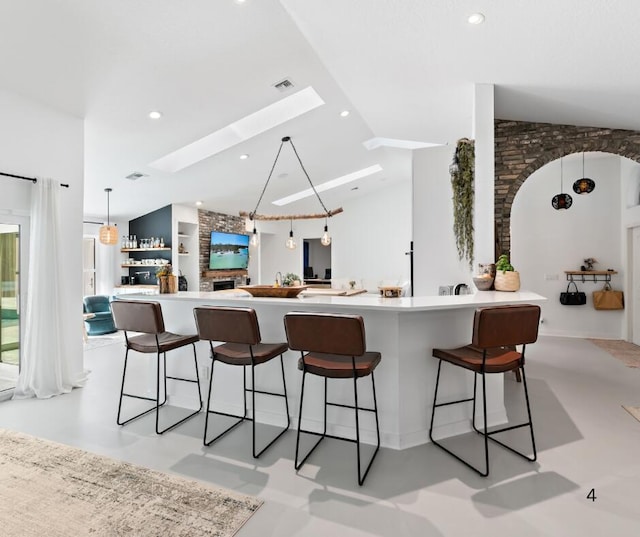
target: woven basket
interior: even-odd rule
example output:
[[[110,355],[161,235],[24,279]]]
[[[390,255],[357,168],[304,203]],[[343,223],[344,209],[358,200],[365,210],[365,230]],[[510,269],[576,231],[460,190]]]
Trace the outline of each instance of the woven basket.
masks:
[[[515,271],[509,271],[503,272],[498,270],[496,274],[494,282],[494,286],[495,290],[500,291],[518,291],[520,287],[520,281],[519,272]]]

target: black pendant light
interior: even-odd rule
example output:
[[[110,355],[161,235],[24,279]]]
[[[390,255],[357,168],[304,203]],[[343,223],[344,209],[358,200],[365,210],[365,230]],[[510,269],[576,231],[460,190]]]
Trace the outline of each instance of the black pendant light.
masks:
[[[582,156],[583,170],[582,177],[574,182],[573,187],[574,192],[578,194],[588,194],[592,192],[595,187],[595,183],[592,179],[585,177],[584,152],[583,152]]]
[[[561,168],[561,193],[554,196],[551,203],[553,208],[557,210],[565,209],[569,209],[572,204],[572,197],[568,194],[562,192],[563,188],[563,161],[561,156],[560,162]]]

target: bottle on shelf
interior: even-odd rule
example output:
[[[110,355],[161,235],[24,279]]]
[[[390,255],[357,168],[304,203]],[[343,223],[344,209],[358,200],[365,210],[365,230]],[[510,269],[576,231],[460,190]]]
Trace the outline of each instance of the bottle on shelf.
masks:
[[[159,246],[160,248],[164,248],[165,244],[164,242],[164,238],[162,237],[161,236]]]
[[[126,236],[123,235],[121,241],[121,248],[124,249],[127,247],[127,241]]]
[[[136,235],[133,235],[133,248],[136,249],[138,248],[138,243]]]

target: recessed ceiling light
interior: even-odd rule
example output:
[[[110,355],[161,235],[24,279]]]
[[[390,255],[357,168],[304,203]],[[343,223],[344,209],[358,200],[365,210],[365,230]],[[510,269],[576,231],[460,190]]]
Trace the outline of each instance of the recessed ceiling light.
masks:
[[[315,187],[315,191],[310,188],[280,199],[273,201],[273,204],[278,206],[285,205],[304,198],[315,195],[315,192],[322,192],[356,180],[373,174],[380,171],[383,169],[379,164],[376,164],[371,166],[334,179],[318,185]]]
[[[471,14],[468,18],[468,23],[475,25],[482,24],[485,20],[485,16],[481,13],[479,12]]]
[[[154,119],[159,119],[162,117],[162,113],[159,111],[153,111],[149,112],[149,118]]]
[[[249,158],[249,155],[247,154],[243,154],[238,157],[242,160],[245,160]]]
[[[245,3],[246,0],[235,0],[236,5],[237,4],[241,4],[240,5]]]
[[[176,172],[212,156],[314,109],[325,104],[323,100],[311,86],[309,86],[228,125],[212,133],[166,155],[149,164],[149,166],[166,172]]]
[[[350,111],[348,110],[343,110],[340,114],[341,117],[347,117],[350,113]]]
[[[198,206],[202,206],[203,202],[198,200],[198,201],[195,202],[195,205]]]

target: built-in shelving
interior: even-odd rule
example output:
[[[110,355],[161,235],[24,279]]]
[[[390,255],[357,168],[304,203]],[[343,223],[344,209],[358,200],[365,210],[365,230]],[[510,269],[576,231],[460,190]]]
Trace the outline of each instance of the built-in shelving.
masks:
[[[156,248],[121,248],[120,252],[142,252],[163,251],[171,251],[171,247],[158,247]]]
[[[123,264],[120,266],[124,268],[133,267],[142,267],[140,268],[148,267],[152,267],[165,266],[165,264],[153,264],[145,263],[143,264],[140,263],[136,264]]]

